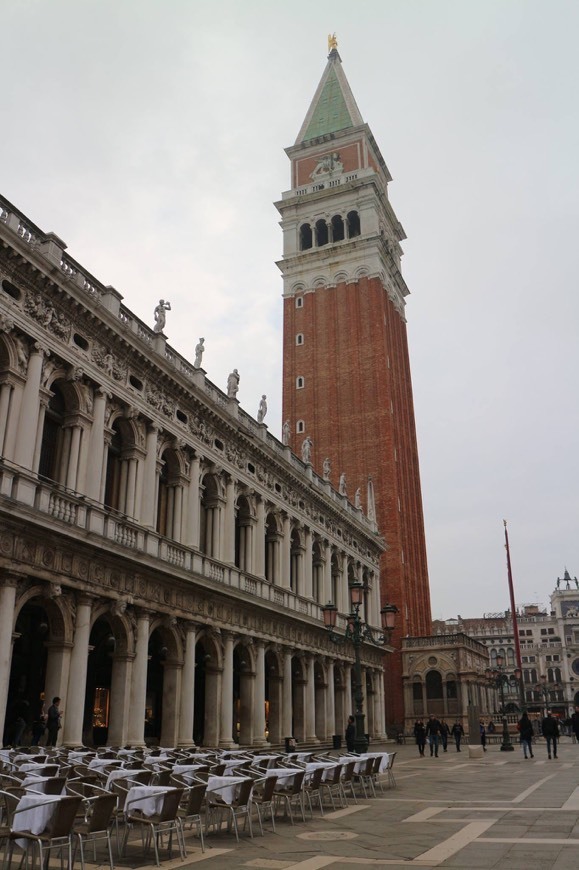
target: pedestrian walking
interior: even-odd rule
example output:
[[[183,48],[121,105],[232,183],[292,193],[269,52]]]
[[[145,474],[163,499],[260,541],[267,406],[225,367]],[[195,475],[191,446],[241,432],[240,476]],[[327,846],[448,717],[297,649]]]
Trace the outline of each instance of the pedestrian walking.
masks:
[[[353,715],[348,716],[348,721],[345,733],[345,738],[347,750],[350,752],[355,752],[355,720]]]
[[[438,750],[441,727],[440,721],[432,714],[431,714],[426,725],[426,733],[430,748],[430,756],[438,757]]]
[[[440,725],[441,723],[441,729],[440,734],[443,751],[447,753],[448,739],[450,733],[450,729],[445,719],[442,719]]]
[[[550,760],[552,756],[557,760],[557,743],[559,736],[559,729],[557,720],[553,716],[551,710],[547,710],[547,716],[542,719],[542,733],[546,740],[547,745],[548,757]]]
[[[523,712],[522,716],[517,725],[520,737],[520,742],[523,749],[524,757],[526,760],[529,756],[532,758],[534,757],[532,749],[533,733],[533,728],[532,723],[528,716],[527,712]]]
[[[453,726],[451,730],[451,735],[453,736],[455,743],[457,752],[462,751],[460,746],[462,738],[464,735],[464,729],[460,721],[458,719]]]
[[[426,738],[426,731],[424,723],[422,719],[418,719],[415,723],[413,731],[418,748],[420,756],[424,756],[425,752]]]
[[[52,703],[47,712],[47,720],[46,725],[48,734],[47,738],[46,745],[52,747],[56,746],[58,731],[61,726],[61,718],[62,714],[59,708],[60,702],[61,701],[60,697],[54,697]]]
[[[579,744],[579,705],[575,706],[575,710],[571,717],[571,726],[572,732],[574,736],[574,741]]]
[[[487,751],[486,746],[486,728],[483,719],[480,719],[479,727],[480,733],[480,742],[483,748],[484,753]]]

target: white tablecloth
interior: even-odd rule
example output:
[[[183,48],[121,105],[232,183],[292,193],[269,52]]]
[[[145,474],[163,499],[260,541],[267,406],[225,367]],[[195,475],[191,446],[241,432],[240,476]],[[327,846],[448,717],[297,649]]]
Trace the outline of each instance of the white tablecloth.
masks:
[[[39,834],[44,831],[52,816],[60,799],[58,796],[53,796],[26,794],[20,798],[13,820],[13,831],[29,831],[34,834]],[[16,841],[21,848],[25,848],[26,840],[22,839]]]
[[[146,773],[150,776],[152,772],[148,771],[135,769],[134,770],[123,768],[116,768],[110,771],[109,771],[105,785],[106,790],[110,790],[112,782],[116,780],[125,778],[129,779],[137,774]]]
[[[23,763],[17,765],[19,771],[25,772],[41,770],[47,765],[43,763],[35,763],[29,762],[31,763]]]
[[[237,791],[237,786],[246,778],[238,776],[208,776],[207,789],[206,793],[209,798],[214,797],[218,798],[226,803],[231,803],[235,798]]]
[[[274,755],[258,755],[253,757],[253,764],[261,767],[271,768],[279,757],[280,756]]]
[[[0,749],[0,761],[4,763],[10,762],[12,751],[12,750],[5,749],[7,750],[2,749],[1,751]]]
[[[118,768],[119,764],[119,761],[115,759],[101,758],[96,757],[92,759],[89,763],[88,768],[95,770],[102,771],[111,766]],[[124,765],[124,762],[120,763]]]
[[[135,809],[147,816],[152,816],[161,811],[164,795],[167,791],[171,791],[172,787],[152,786],[134,786],[128,792],[125,803],[125,812],[130,815]]]
[[[68,755],[68,759],[70,763],[74,764],[79,763],[84,763],[90,759],[94,758],[94,752],[88,751],[71,751]]]
[[[264,778],[277,777],[283,787],[293,785],[293,781],[296,774],[300,772],[295,768],[268,768],[263,773]]]
[[[143,760],[144,765],[153,767],[159,764],[164,764],[171,760],[168,755],[160,755],[158,756],[149,756]]]
[[[173,768],[173,773],[181,778],[188,783],[192,783],[195,777],[195,772],[201,769],[206,769],[206,765],[200,764],[176,764]]]
[[[28,774],[25,778],[22,783],[22,787],[26,789],[30,788],[36,791],[44,793],[46,787],[46,783],[51,777],[39,776],[32,774]]]

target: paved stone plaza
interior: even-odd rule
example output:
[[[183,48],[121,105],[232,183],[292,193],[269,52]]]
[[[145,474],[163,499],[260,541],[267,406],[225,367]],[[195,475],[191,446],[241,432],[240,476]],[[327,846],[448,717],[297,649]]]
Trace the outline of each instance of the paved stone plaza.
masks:
[[[427,868],[500,868],[570,870],[577,867],[579,856],[579,746],[564,737],[557,760],[548,761],[544,743],[536,745],[534,760],[524,760],[518,745],[513,753],[501,753],[499,746],[492,745],[481,760],[470,760],[467,746],[459,755],[453,747],[436,758],[419,758],[415,746],[400,746],[395,765],[397,787],[375,798],[320,816],[319,812],[294,826],[280,817],[274,834],[268,821],[263,839],[259,834],[252,840],[243,832],[238,846],[232,834],[209,834],[205,855],[197,846],[198,841],[188,838],[188,864],[205,862],[211,870],[231,870],[235,868],[260,868],[264,870],[316,870],[327,867],[337,870],[356,867],[417,866]],[[120,863],[134,867],[143,866],[140,844],[135,840],[134,850]],[[182,862],[162,860],[163,868],[183,867]]]

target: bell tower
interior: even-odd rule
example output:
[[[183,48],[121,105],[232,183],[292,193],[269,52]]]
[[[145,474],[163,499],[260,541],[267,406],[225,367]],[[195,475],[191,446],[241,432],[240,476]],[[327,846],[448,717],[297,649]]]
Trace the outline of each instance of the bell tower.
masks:
[[[368,124],[364,123],[349,85],[334,41],[320,82],[294,145],[285,150],[291,162],[291,187],[277,204],[283,232],[283,259],[278,263],[283,276],[284,318],[283,374],[283,421],[289,421],[292,449],[300,456],[302,441],[310,436],[312,463],[320,475],[328,458],[335,489],[344,474],[348,500],[367,513],[374,513],[387,547],[381,566],[381,601],[396,604],[399,611],[392,645],[399,649],[401,637],[431,635],[430,598],[405,311],[409,291],[401,272],[403,229],[389,201],[388,188],[391,176]],[[398,652],[388,657],[386,672],[386,723],[403,723],[402,662]]]

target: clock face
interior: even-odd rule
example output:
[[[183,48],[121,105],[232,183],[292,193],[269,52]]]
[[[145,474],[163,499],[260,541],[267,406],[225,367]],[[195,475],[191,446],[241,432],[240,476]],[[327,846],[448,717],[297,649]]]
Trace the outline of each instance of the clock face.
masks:
[[[572,663],[572,668],[573,672],[577,675],[579,675],[579,658],[576,658]]]

